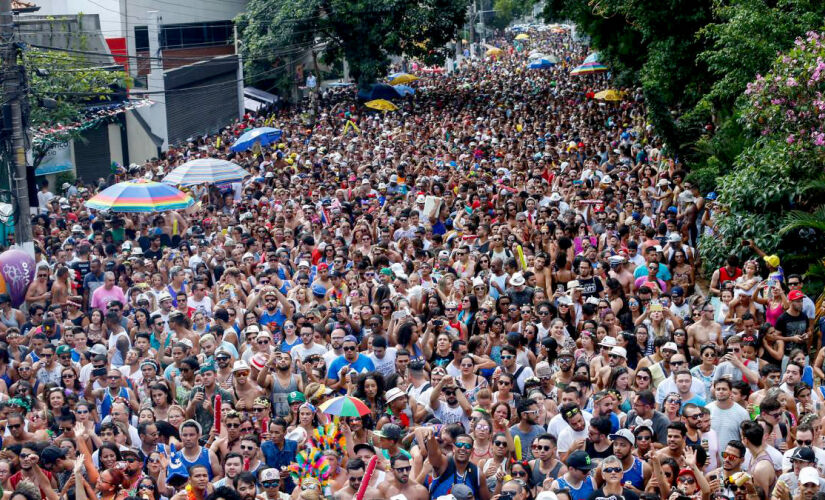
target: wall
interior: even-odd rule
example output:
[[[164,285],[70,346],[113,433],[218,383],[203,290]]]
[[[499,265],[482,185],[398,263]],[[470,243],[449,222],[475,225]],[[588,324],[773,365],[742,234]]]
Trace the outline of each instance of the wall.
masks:
[[[95,15],[64,15],[53,17],[38,14],[36,15],[21,15],[17,21],[21,38],[25,43],[59,48],[89,51],[99,53],[110,53],[101,31],[100,19]],[[113,58],[108,56],[90,56],[85,57],[91,63],[102,65],[110,65],[114,63]]]

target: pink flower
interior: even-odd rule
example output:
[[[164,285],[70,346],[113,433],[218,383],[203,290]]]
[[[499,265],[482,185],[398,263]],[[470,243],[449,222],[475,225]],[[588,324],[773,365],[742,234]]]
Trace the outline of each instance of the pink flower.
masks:
[[[814,143],[817,146],[821,146],[825,145],[825,133],[820,133],[815,136]]]
[[[786,141],[788,144],[792,144],[795,142],[795,138],[793,134],[791,134],[787,137]]]
[[[788,77],[785,83],[786,86],[789,87],[794,87],[798,86],[798,84],[796,80],[792,77]]]

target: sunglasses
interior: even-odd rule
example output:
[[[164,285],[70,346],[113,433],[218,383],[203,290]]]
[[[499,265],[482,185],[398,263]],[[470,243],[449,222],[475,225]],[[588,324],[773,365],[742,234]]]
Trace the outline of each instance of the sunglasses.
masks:
[[[261,483],[264,488],[271,488],[278,487],[280,483],[277,479],[272,481],[266,481]]]
[[[604,474],[605,473],[619,473],[623,472],[622,468],[620,467],[608,467],[603,469]]]
[[[474,446],[470,443],[455,443],[455,445],[454,445],[456,448],[469,450],[473,448],[471,447]]]
[[[354,346],[349,346],[347,347],[343,347],[343,350],[346,351],[356,351],[357,348]]]

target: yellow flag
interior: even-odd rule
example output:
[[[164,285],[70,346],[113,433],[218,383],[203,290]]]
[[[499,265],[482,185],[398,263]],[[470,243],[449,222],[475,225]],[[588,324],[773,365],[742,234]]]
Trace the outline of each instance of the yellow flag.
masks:
[[[215,146],[218,150],[221,146],[221,140],[220,136],[216,138],[216,142]]]
[[[521,124],[517,124],[516,128],[518,132],[522,132],[523,128]]]

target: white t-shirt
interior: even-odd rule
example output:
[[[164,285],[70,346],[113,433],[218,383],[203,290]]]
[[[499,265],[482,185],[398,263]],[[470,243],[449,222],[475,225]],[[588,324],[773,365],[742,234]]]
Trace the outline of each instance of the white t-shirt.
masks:
[[[563,418],[561,414],[556,414],[550,421],[547,426],[548,433],[549,433],[558,439],[562,431],[566,429],[571,429],[569,425]],[[593,417],[591,413],[583,409],[582,414],[587,424],[591,421]]]
[[[585,427],[582,431],[576,432],[569,426],[560,433],[557,439],[557,448],[560,453],[567,453],[575,440],[582,439],[586,439],[588,435],[589,422],[586,421]]]
[[[303,362],[308,356],[317,354],[318,355],[323,356],[327,351],[326,347],[316,343],[313,343],[312,347],[308,348],[302,343],[295,346],[290,350],[293,355],[293,359],[299,359]]]
[[[198,302],[192,294],[187,299],[187,303],[188,307],[195,309],[195,310],[204,314],[208,317],[212,317],[212,312],[213,304],[212,299],[206,295]]]
[[[382,374],[385,378],[386,377],[396,372],[395,363],[397,349],[393,347],[387,347],[383,358],[377,358],[373,352],[368,354],[369,359],[371,359],[375,367],[375,370]]]
[[[442,424],[461,423],[467,432],[469,432],[469,426],[470,422],[468,417],[459,404],[454,408],[449,407],[447,403],[443,401],[439,401],[438,409],[433,410],[433,415],[440,420]]]

